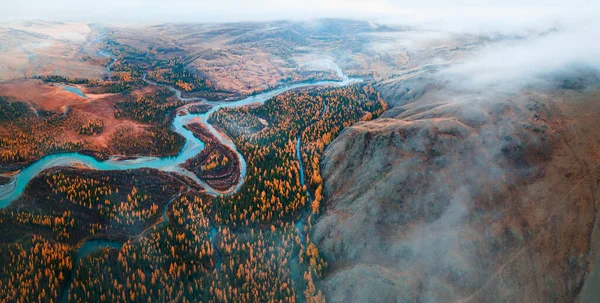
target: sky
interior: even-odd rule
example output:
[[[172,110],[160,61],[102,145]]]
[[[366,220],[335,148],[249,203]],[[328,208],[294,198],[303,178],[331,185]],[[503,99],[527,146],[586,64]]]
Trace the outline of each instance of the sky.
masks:
[[[468,20],[478,23],[491,20],[502,21],[506,23],[520,23],[528,19],[536,20],[557,15],[573,15],[584,12],[597,11],[600,7],[600,1],[576,0],[492,0],[431,0],[427,1],[405,0],[259,0],[255,1],[239,0],[105,0],[100,1],[64,0],[28,0],[14,1],[2,0],[8,3],[3,4],[0,13],[0,19],[7,21],[32,18],[61,21],[74,21],[116,23],[202,22],[223,22],[295,19],[309,19],[327,17],[365,19],[399,23],[449,23]]]

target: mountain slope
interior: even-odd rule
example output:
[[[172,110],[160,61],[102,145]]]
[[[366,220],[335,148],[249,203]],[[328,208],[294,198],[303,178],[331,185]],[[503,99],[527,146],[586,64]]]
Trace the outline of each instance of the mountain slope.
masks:
[[[584,284],[593,263],[592,239],[598,239],[597,219],[600,148],[600,88],[594,86],[584,90],[548,89],[529,89],[518,94],[496,96],[460,95],[439,85],[420,81],[413,83],[392,80],[378,85],[388,102],[396,106],[374,121],[361,123],[347,129],[328,147],[322,163],[327,205],[312,234],[330,264],[330,271],[320,285],[331,302],[445,302],[466,299],[474,301],[572,301],[579,297],[590,296],[595,288]]]

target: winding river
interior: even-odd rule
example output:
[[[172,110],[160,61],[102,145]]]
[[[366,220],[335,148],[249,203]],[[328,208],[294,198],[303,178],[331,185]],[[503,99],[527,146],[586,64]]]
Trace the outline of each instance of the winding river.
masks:
[[[333,69],[342,81],[313,81],[293,84],[235,101],[210,101],[200,98],[184,98],[179,90],[171,86],[157,83],[146,79],[145,74],[143,80],[150,85],[163,86],[173,91],[180,100],[187,102],[200,101],[209,103],[213,107],[204,114],[191,114],[186,111],[181,111],[185,114],[174,117],[171,128],[186,139],[184,146],[177,156],[169,157],[141,157],[130,160],[119,160],[117,156],[105,161],[98,160],[90,156],[72,152],[52,154],[44,157],[15,174],[10,183],[0,186],[0,209],[4,208],[21,195],[29,182],[43,170],[53,167],[78,163],[97,170],[124,170],[144,168],[153,168],[165,171],[176,172],[191,178],[198,183],[210,194],[216,196],[237,192],[243,184],[246,174],[246,164],[245,160],[231,139],[225,137],[208,122],[208,118],[215,112],[222,108],[232,108],[256,103],[261,104],[273,97],[288,91],[304,87],[317,86],[344,86],[362,81],[362,79],[347,77],[337,65],[331,60],[323,60],[327,68]],[[235,151],[239,158],[241,167],[239,182],[236,187],[227,192],[218,191],[213,189],[195,175],[179,166],[202,151],[205,145],[202,141],[195,137],[193,133],[183,126],[193,120],[196,121],[200,119],[210,131],[221,143],[230,147]],[[118,249],[122,246],[122,242],[99,239],[87,240],[77,249],[76,258],[71,278],[72,279],[80,260],[101,247],[108,247]],[[300,150],[301,141],[299,136],[296,143],[296,155],[300,165],[300,173],[301,183],[304,184],[304,173]],[[301,218],[294,223],[302,239],[303,219]],[[69,282],[61,297],[61,302],[66,302],[70,286]],[[215,246],[216,228],[212,227],[210,231],[211,241]],[[174,198],[165,207],[163,212],[164,222],[168,221],[166,210]],[[106,67],[108,72],[115,62],[114,58]],[[83,97],[88,97],[70,89],[66,85],[66,89]],[[112,58],[112,56],[104,52],[100,51],[101,56]],[[221,262],[219,253],[217,255],[217,269]]]
[[[131,160],[119,161],[118,156],[102,162],[90,156],[73,152],[52,154],[44,157],[22,170],[12,178],[13,180],[7,184],[0,186],[0,208],[4,208],[21,195],[29,181],[45,169],[57,166],[79,163],[91,168],[99,170],[123,170],[143,168],[152,168],[180,173],[191,178],[204,187],[209,194],[216,195],[229,194],[238,190],[243,184],[246,173],[246,162],[230,138],[225,138],[207,121],[211,114],[222,108],[231,108],[256,103],[263,103],[270,98],[288,91],[304,87],[315,86],[344,86],[361,81],[361,79],[347,77],[339,70],[342,81],[316,81],[300,83],[282,87],[277,89],[265,92],[236,101],[205,101],[213,106],[209,111],[203,114],[187,114],[178,116],[173,120],[172,129],[184,137],[186,141],[182,149],[176,157],[141,157]],[[192,132],[183,127],[189,122],[197,119],[201,120],[219,141],[235,150],[239,157],[241,166],[240,181],[234,189],[226,193],[221,192],[213,189],[190,172],[178,166],[201,152],[204,147],[204,143],[194,136]],[[190,101],[191,99],[182,98],[180,93],[176,93],[179,98],[184,101]],[[159,85],[151,81],[146,80],[150,85]],[[171,90],[179,92],[175,88],[168,86]]]

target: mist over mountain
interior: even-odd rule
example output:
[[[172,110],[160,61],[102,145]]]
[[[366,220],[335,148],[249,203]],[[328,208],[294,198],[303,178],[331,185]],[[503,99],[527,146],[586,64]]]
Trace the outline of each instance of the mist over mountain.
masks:
[[[7,2],[0,15],[0,302],[147,302],[596,302],[600,296],[600,200],[600,42],[600,5],[586,1],[416,1],[401,0],[213,1],[59,1]]]

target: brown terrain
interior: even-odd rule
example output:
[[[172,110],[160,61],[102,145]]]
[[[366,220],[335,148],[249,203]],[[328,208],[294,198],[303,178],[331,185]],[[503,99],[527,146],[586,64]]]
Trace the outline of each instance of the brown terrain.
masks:
[[[149,126],[132,120],[115,118],[114,104],[124,98],[155,94],[154,87],[144,87],[126,95],[89,95],[86,100],[59,87],[22,77],[55,74],[72,77],[103,78],[107,73],[102,64],[81,60],[83,55],[95,55],[100,43],[93,43],[104,31],[110,39],[164,59],[183,58],[188,68],[209,79],[217,89],[244,95],[286,83],[318,78],[335,78],[331,63],[340,66],[347,75],[362,75],[368,82],[372,78],[390,109],[377,119],[348,127],[329,145],[321,162],[324,183],[325,207],[309,235],[329,265],[325,277],[316,283],[330,302],[574,302],[595,302],[600,295],[600,235],[599,226],[600,142],[600,87],[597,82],[578,85],[527,87],[511,93],[463,92],[434,75],[439,68],[467,59],[472,52],[501,40],[472,35],[453,35],[375,25],[363,21],[321,20],[310,23],[288,22],[213,24],[168,24],[131,28],[108,27],[96,32],[87,25],[34,21],[0,26],[0,81],[0,94],[30,103],[34,108],[60,112],[68,108],[70,114],[83,120],[100,119],[105,123],[102,133],[84,137],[72,129],[60,135],[71,141],[86,141],[91,149],[117,154],[111,147],[111,137],[125,129],[134,143]],[[200,122],[185,126],[206,144],[205,150],[182,165],[213,188],[225,192],[239,182],[239,161],[235,151],[220,143]],[[22,206],[46,207],[41,195],[34,193],[21,199]],[[178,185],[182,180],[171,180],[173,176],[146,170],[140,172]],[[207,110],[207,105],[199,104],[185,108],[190,112]],[[36,177],[39,186],[43,187],[42,177]],[[136,233],[149,225],[136,226]],[[0,184],[9,180],[0,176]]]
[[[114,109],[114,104],[122,100],[122,97],[115,95],[108,95],[87,103],[72,107],[73,112],[87,119],[99,119],[104,121],[104,128],[101,134],[93,136],[88,136],[84,139],[91,143],[93,147],[101,150],[109,148],[111,144],[110,139],[119,131],[125,129],[134,134],[142,134],[147,126],[139,122],[128,119],[118,118],[120,119],[115,118]],[[94,99],[92,94],[89,99]]]
[[[0,83],[0,90],[4,96],[12,97],[17,100],[28,102],[37,110],[58,111],[64,111],[65,107],[89,102],[91,100],[78,96],[78,95],[65,90],[64,87],[50,83],[46,83],[40,80],[13,80]]]
[[[598,219],[600,172],[598,165],[600,161],[600,87],[595,84],[583,89],[527,89],[517,94],[482,97],[478,95],[454,98],[453,91],[423,79],[414,81],[388,80],[377,85],[392,108],[380,118],[370,122],[361,122],[345,130],[327,149],[322,162],[327,206],[311,235],[330,262],[329,273],[320,284],[328,300],[334,302],[475,302],[490,301],[549,302],[592,301],[597,298],[600,269]]]
[[[106,69],[102,66],[82,60],[83,56],[92,52],[91,40],[96,37],[94,30],[84,23],[67,23],[37,20],[29,20],[25,21],[0,24],[0,65],[0,80],[5,80],[42,75],[57,75],[73,77],[96,78],[103,78],[106,74]]]
[[[153,152],[142,150],[136,152],[120,150],[123,140],[139,143],[140,147],[147,146],[152,139],[151,135],[154,125],[146,124],[130,119],[122,117],[115,117],[115,103],[134,98],[156,94],[157,87],[153,86],[141,87],[133,91],[129,95],[111,94],[89,94],[86,87],[74,85],[81,89],[87,95],[86,99],[74,93],[67,91],[61,86],[39,80],[11,80],[0,83],[0,96],[7,96],[14,100],[24,101],[37,111],[44,110],[49,112],[52,116],[58,115],[63,122],[46,131],[45,135],[60,143],[77,143],[83,146],[80,151],[104,159],[112,155],[126,155],[133,156],[160,155]],[[102,121],[103,126],[100,132],[92,134],[82,133],[79,126],[88,121]],[[0,135],[10,137],[23,131],[18,125],[9,122],[5,125],[0,125]],[[3,163],[2,169],[9,171],[17,170],[29,164],[34,158],[24,162]],[[44,119],[41,114],[30,123],[39,123]],[[32,145],[27,148],[37,149],[39,146]],[[169,102],[176,100],[174,96],[169,98]]]
[[[210,79],[217,89],[243,94],[264,90],[285,83],[315,79],[336,79],[337,75],[331,68],[338,64],[348,75],[364,75],[380,79],[404,73],[431,61],[432,57],[441,62],[458,58],[484,42],[485,38],[466,35],[449,37],[435,32],[418,32],[360,21],[325,19],[311,22],[294,22],[282,21],[262,23],[200,24],[165,24],[135,28],[110,28],[109,35],[118,42],[142,51],[156,53],[164,59],[183,57],[188,68]]]
[[[4,30],[5,40],[9,42],[0,48],[0,80],[54,74],[71,77],[102,78],[108,74],[104,67],[107,59],[97,54],[104,41],[110,39],[140,51],[150,53],[162,60],[183,59],[187,68],[210,80],[218,90],[244,95],[264,90],[286,83],[317,79],[338,79],[332,67],[338,64],[348,75],[363,75],[380,79],[406,73],[427,63],[432,63],[432,57],[441,62],[456,59],[489,40],[485,38],[468,35],[447,36],[437,32],[415,31],[359,21],[332,19],[324,19],[307,22],[280,21],[256,23],[200,24],[165,24],[135,27],[92,27],[82,23],[65,23],[34,20],[4,24],[0,30]],[[82,60],[86,56],[92,56],[87,61]]]
[[[113,29],[112,34],[116,41],[144,51],[155,49],[161,49],[165,58],[179,56],[184,56],[189,67],[208,77],[215,85],[217,89],[245,94],[251,93],[256,90],[263,90],[276,85],[289,77],[296,81],[305,80],[299,75],[294,76],[294,72],[301,66],[288,58],[290,50],[299,46],[287,38],[288,31],[272,30],[265,29],[268,25],[257,23],[248,24],[230,24],[216,25],[194,24],[165,24],[136,29],[126,28]],[[322,69],[307,69],[317,72]]]
[[[220,142],[201,122],[184,125],[186,128],[193,132],[195,136],[205,143],[205,148],[199,154],[185,162],[181,166],[195,174],[199,178],[208,184],[212,188],[221,191],[227,191],[238,184],[240,176],[240,164],[236,152],[229,147],[220,143]],[[212,159],[217,156],[226,159],[227,163],[225,165],[217,164],[215,168],[209,169],[204,168],[216,160]]]

